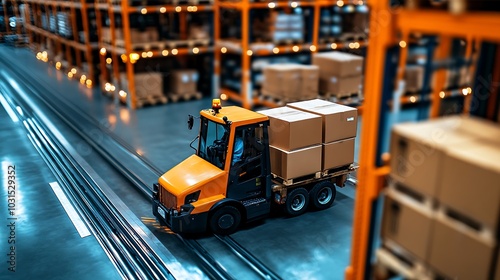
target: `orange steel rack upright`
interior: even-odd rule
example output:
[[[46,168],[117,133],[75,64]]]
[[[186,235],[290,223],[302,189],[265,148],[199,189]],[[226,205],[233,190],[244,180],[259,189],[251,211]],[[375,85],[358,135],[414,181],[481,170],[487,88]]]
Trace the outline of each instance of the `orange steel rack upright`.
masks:
[[[207,53],[211,53],[213,50],[211,45],[201,46],[176,46],[174,43],[167,41],[154,48],[149,46],[149,42],[145,42],[140,48],[141,50],[134,49],[131,38],[131,31],[130,14],[140,14],[144,15],[154,13],[160,14],[171,13],[178,13],[182,18],[188,13],[194,13],[208,11],[213,11],[213,6],[207,1],[202,4],[177,4],[131,6],[129,1],[103,0],[95,0],[98,24],[100,63],[101,74],[100,79],[104,91],[112,95],[123,103],[132,108],[137,108],[137,98],[134,78],[135,74],[134,65],[139,59],[162,58],[160,57],[174,56],[193,55]],[[102,41],[102,16],[106,14],[109,18],[110,22],[111,43]],[[122,18],[123,44],[119,46],[116,41],[116,30],[118,27],[116,21],[117,14]],[[122,69],[120,62],[125,64],[124,71],[126,73],[128,88],[122,87],[121,75]],[[186,27],[186,21],[181,21],[181,35],[185,37]],[[112,73],[108,73],[106,65],[111,65]]]
[[[500,33],[496,29],[500,24],[500,14],[493,12],[467,12],[462,14],[454,15],[444,11],[420,10],[409,10],[402,8],[394,11],[389,5],[389,0],[370,0],[370,47],[367,54],[364,88],[368,93],[365,97],[363,108],[365,118],[363,119],[361,145],[355,207],[350,265],[346,269],[346,279],[351,280],[367,279],[370,275],[365,275],[365,270],[370,261],[369,248],[371,246],[370,231],[373,222],[372,217],[374,210],[371,205],[378,197],[384,185],[384,178],[389,174],[390,170],[388,166],[378,166],[376,163],[381,156],[377,150],[380,119],[384,74],[384,65],[387,48],[397,43],[396,37],[398,31],[404,41],[412,31],[442,36],[443,40],[439,53],[446,52],[448,38],[453,37],[466,38],[469,45],[466,52],[469,57],[472,52],[473,41],[479,42],[486,40],[500,43]],[[438,78],[434,85],[431,101],[431,117],[438,116],[442,89],[438,87],[444,83],[437,73]],[[402,48],[400,54],[400,64],[397,80],[401,81],[404,71],[404,67],[407,54],[407,48]],[[473,92],[469,92],[466,97],[470,98]]]
[[[253,2],[249,0],[233,1],[219,0],[215,0],[215,16],[214,31],[215,48],[214,52],[215,62],[215,75],[217,80],[214,84],[214,94],[224,94],[227,98],[240,103],[246,108],[251,108],[256,105],[262,105],[270,107],[274,107],[278,106],[276,103],[263,100],[253,94],[253,86],[251,78],[252,73],[251,66],[251,58],[259,56],[270,56],[280,54],[312,53],[324,50],[349,49],[357,49],[367,46],[369,42],[362,40],[356,40],[332,43],[319,43],[320,9],[323,7],[332,7],[336,5],[340,7],[347,5],[363,5],[367,2],[362,0],[337,1],[333,0],[329,1],[325,0],[311,1],[285,1]],[[313,24],[311,41],[300,43],[282,45],[275,44],[270,48],[265,48],[259,47],[257,43],[252,43],[249,35],[251,26],[250,23],[250,11],[254,9],[294,9],[297,8],[312,8],[313,12]],[[221,88],[219,84],[220,80],[222,55],[227,53],[236,54],[241,56],[241,89],[239,93],[228,88]],[[217,17],[222,14],[224,10],[235,10],[241,13],[241,41],[224,39],[220,35],[220,28],[225,28],[217,21]]]
[[[54,63],[57,69],[60,70],[67,67],[69,78],[79,78],[81,83],[91,88],[96,78],[96,70],[93,63],[94,57],[94,53],[97,49],[97,42],[91,42],[90,33],[89,16],[88,11],[94,9],[94,4],[84,0],[63,1],[61,0],[45,1],[37,0],[24,0],[26,20],[25,25],[31,45],[35,52],[39,52],[36,57],[46,62],[50,61]],[[66,38],[60,34],[56,34],[57,26],[54,30],[50,30],[50,13],[54,17],[55,25],[58,25],[57,16],[58,12],[64,12],[69,14],[70,27],[72,32],[71,38]],[[50,58],[47,54],[47,49],[43,48],[49,41],[55,45],[54,49],[49,50],[54,56]],[[77,14],[79,15],[82,21],[82,27],[78,29]],[[46,28],[42,28],[42,16],[45,16]],[[59,61],[54,61],[55,57],[62,58],[67,62]],[[83,41],[81,43],[79,35],[83,31]],[[34,23],[30,22],[33,17]]]

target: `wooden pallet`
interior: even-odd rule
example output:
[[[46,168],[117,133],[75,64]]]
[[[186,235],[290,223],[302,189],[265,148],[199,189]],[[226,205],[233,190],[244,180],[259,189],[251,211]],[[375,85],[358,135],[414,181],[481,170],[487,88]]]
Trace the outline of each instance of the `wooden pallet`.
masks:
[[[170,48],[177,48],[186,47],[190,48],[195,47],[206,47],[210,45],[211,40],[209,39],[190,39],[188,40],[172,40],[166,41],[166,45]]]
[[[385,240],[382,248],[377,249],[376,254],[376,261],[374,265],[374,272],[373,279],[388,279],[395,275],[399,275],[404,279],[413,279],[426,280],[435,279],[436,276],[426,263],[411,254],[401,247],[389,240]]]
[[[367,39],[367,34],[363,33],[346,32],[341,35],[337,37],[337,40],[341,42],[358,41],[362,41]]]
[[[334,98],[339,101],[340,101],[353,98],[359,96],[359,92],[345,93],[341,93],[343,94],[335,93],[325,92],[320,94],[326,99],[330,99]]]
[[[312,181],[310,180],[318,179],[322,177],[322,173],[323,172],[319,171],[315,173],[299,177],[286,179],[275,174],[272,174],[273,178],[273,180],[284,186],[290,186],[295,184],[299,184],[303,182]]]
[[[434,8],[448,9],[449,13],[458,14],[464,13],[467,9],[467,4],[468,0],[448,0],[448,4],[444,1],[422,0],[406,0],[405,3],[406,8],[410,9],[429,8],[429,7]]]
[[[303,44],[304,42],[304,40],[302,39],[296,40],[298,39],[283,39],[281,40],[275,40],[271,41],[276,45],[278,46],[285,45],[294,45]]]
[[[151,96],[140,97],[142,98],[137,98],[137,102],[136,104],[137,108],[141,108],[147,105],[153,106],[154,105],[161,104],[165,104],[168,102],[168,98],[166,96],[162,95],[161,96],[159,95],[154,96],[150,95]]]
[[[172,5],[201,5],[205,4],[208,5],[213,4],[214,1],[212,0],[172,0],[170,1]]]
[[[181,100],[187,101],[192,99],[196,99],[198,100],[202,98],[203,94],[199,92],[195,92],[193,93],[182,93],[184,94],[171,93],[167,94],[167,95],[169,99],[170,100],[175,103]]]

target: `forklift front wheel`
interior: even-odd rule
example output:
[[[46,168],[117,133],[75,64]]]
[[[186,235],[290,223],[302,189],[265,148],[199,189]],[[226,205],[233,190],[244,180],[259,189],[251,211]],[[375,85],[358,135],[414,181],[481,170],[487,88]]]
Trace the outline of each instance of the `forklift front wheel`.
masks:
[[[224,235],[228,235],[234,233],[239,226],[241,221],[241,214],[239,210],[235,207],[231,206],[223,206],[215,211],[211,216],[210,221],[210,227],[213,233],[218,234]]]
[[[306,212],[307,210],[308,205],[309,201],[309,194],[306,189],[302,188],[297,188],[293,190],[287,195],[287,196],[285,204],[285,212],[290,216],[298,216]]]

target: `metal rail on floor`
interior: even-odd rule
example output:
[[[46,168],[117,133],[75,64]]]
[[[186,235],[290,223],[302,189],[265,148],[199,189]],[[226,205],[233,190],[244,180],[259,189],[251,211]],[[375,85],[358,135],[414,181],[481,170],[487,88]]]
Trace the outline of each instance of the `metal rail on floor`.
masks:
[[[89,226],[93,234],[117,269],[123,279],[175,279],[164,263],[152,249],[147,240],[139,237],[134,227],[113,204],[102,190],[103,186],[97,184],[88,172],[74,156],[57,138],[53,133],[26,104],[16,99],[11,96],[6,97],[12,108],[20,107],[22,114],[17,110],[18,118],[22,121],[30,139],[35,147],[60,183]]]
[[[131,182],[134,187],[145,197],[150,200],[152,197],[152,192],[148,184],[141,179],[136,170],[131,170],[117,159],[116,155],[111,150],[118,149],[127,154],[128,160],[132,160],[141,163],[141,167],[149,172],[153,173],[157,177],[161,176],[162,172],[152,163],[142,156],[136,153],[134,149],[109,130],[105,128],[94,119],[84,113],[69,102],[56,97],[51,100],[59,102],[59,106],[40,97],[37,90],[43,89],[47,92],[51,91],[38,81],[24,79],[21,73],[17,70],[12,70],[17,74],[19,79],[23,81],[33,94],[35,96],[63,120],[90,145],[95,149],[112,165]],[[217,262],[203,246],[193,239],[189,239],[177,234],[178,238],[190,249],[190,251],[200,263],[205,272],[213,279],[234,279],[221,264]],[[266,279],[281,279],[280,277],[233,239],[229,237],[225,237],[215,236],[225,244],[236,257],[241,260],[259,277]],[[85,127],[96,127],[104,134],[113,140],[105,143],[116,146],[112,149],[105,147],[99,143],[86,131]],[[101,139],[101,142],[106,140]]]

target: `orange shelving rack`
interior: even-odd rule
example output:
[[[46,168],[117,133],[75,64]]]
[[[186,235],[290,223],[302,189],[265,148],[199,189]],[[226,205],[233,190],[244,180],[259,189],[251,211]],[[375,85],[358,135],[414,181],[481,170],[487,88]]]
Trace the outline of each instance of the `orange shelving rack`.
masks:
[[[68,71],[68,78],[80,79],[80,82],[90,88],[93,87],[97,75],[94,60],[96,56],[97,45],[96,38],[92,38],[91,35],[95,30],[92,25],[94,4],[86,0],[58,1],[24,0],[25,8],[25,16],[26,20],[25,25],[32,49],[37,53],[37,58],[40,60],[53,63],[58,70]],[[60,22],[64,20],[64,25]],[[76,21],[80,19],[81,23]]]
[[[187,16],[195,16],[201,13],[213,13],[213,6],[210,1],[193,1],[181,4],[154,4],[148,5],[148,1],[143,1],[144,5],[133,6],[127,1],[95,0],[98,22],[100,64],[101,74],[100,79],[103,91],[114,98],[132,108],[139,108],[146,104],[166,103],[167,97],[159,95],[152,99],[145,99],[137,94],[135,79],[137,74],[136,65],[140,60],[148,60],[174,58],[183,62],[191,56],[213,53],[213,40],[209,39],[203,40],[189,40],[188,35]],[[133,23],[129,22],[132,16],[148,15],[169,16],[179,16],[179,38],[172,40],[161,38],[154,41],[133,42],[132,35]],[[103,18],[109,19],[109,25],[105,26],[103,22]],[[212,26],[212,21],[205,23]]]
[[[320,51],[346,49],[352,51],[368,46],[368,41],[361,38],[347,38],[329,42],[321,39],[319,34],[321,9],[327,7],[334,7],[365,5],[364,1],[360,0],[346,1],[277,1],[253,2],[249,0],[233,1],[215,0],[215,19],[219,18],[228,11],[237,12],[241,20],[241,38],[222,38],[221,29],[228,28],[216,20],[214,24],[214,38],[216,42],[214,54],[215,60],[215,74],[218,78],[214,91],[222,94],[229,99],[241,103],[243,107],[248,108],[258,105],[273,107],[277,106],[276,102],[263,99],[257,95],[252,80],[252,58],[286,54],[290,55],[309,54]],[[280,10],[289,12],[295,9],[308,9],[311,13],[312,23],[309,29],[311,34],[306,33],[307,39],[281,43],[263,42],[267,44],[263,47],[262,42],[251,42],[251,12],[258,9],[271,11]],[[241,73],[239,91],[220,85],[221,67],[226,54],[239,55],[241,66]]]
[[[389,167],[377,164],[381,158],[379,147],[379,136],[382,132],[380,127],[383,96],[384,74],[387,50],[401,42],[407,42],[411,32],[438,35],[442,44],[438,47],[437,58],[443,58],[449,50],[449,41],[451,37],[465,38],[467,43],[466,56],[473,57],[474,45],[483,41],[500,42],[500,33],[495,30],[500,24],[500,13],[483,11],[465,12],[454,14],[441,10],[408,9],[403,7],[394,8],[389,6],[389,0],[370,0],[370,47],[367,54],[364,90],[371,93],[365,96],[363,107],[365,117],[363,121],[358,177],[358,184],[356,194],[350,265],[346,270],[346,280],[367,279],[371,276],[366,274],[366,269],[370,263],[371,259],[370,249],[373,244],[373,238],[369,235],[374,223],[374,212],[373,203],[379,196],[382,189],[385,185],[385,179],[390,171]],[[439,116],[440,100],[450,94],[443,91],[444,78],[443,73],[438,71],[435,75],[435,80],[430,98],[431,105],[430,118]],[[408,51],[405,43],[401,45],[396,85],[402,80]],[[468,105],[474,94],[473,90],[464,89],[465,100],[464,113],[468,113]],[[471,82],[471,68],[467,78]]]

